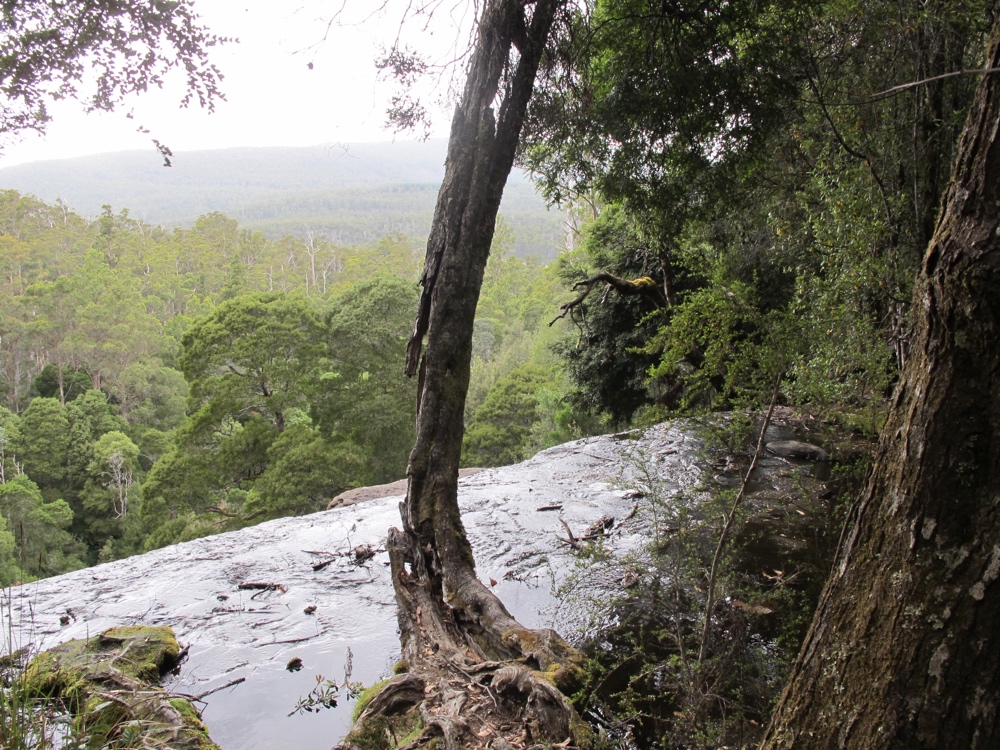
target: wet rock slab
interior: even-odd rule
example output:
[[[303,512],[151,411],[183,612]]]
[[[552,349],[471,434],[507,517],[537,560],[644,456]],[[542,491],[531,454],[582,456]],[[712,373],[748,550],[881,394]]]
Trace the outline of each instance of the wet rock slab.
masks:
[[[327,750],[348,730],[352,705],[344,698],[336,709],[287,716],[316,683],[318,675],[341,680],[346,662],[352,662],[352,678],[369,685],[390,673],[398,652],[395,603],[383,544],[388,527],[399,524],[399,496],[371,500],[302,517],[284,519],[187,543],[4,591],[3,619],[13,616],[7,648],[47,649],[71,638],[87,638],[112,627],[140,624],[170,626],[190,651],[179,676],[167,685],[172,690],[199,696],[242,677],[246,681],[206,697],[204,717],[213,739],[225,750],[284,747]],[[568,527],[578,535],[615,517],[613,551],[623,554],[643,543],[643,530],[637,518],[621,523],[635,509],[635,494],[628,489],[636,471],[656,472],[668,492],[681,494],[699,482],[698,439],[675,427],[657,426],[636,439],[607,436],[585,439],[546,450],[522,464],[483,471],[461,481],[459,494],[463,517],[475,550],[478,574],[486,582],[495,581],[497,593],[516,617],[528,627],[551,626],[571,637],[585,615],[559,603],[553,592],[575,567],[576,559],[565,539]],[[288,671],[287,664],[301,659],[301,669]]]
[[[784,457],[810,461],[829,461],[829,455],[825,450],[816,445],[796,440],[778,440],[766,443],[766,449],[772,454]]]

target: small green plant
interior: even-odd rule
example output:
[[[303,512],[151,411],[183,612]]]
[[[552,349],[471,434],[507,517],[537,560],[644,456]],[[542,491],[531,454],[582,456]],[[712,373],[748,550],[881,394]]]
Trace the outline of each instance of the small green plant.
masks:
[[[763,456],[762,434],[768,419],[719,413],[700,418],[702,483],[681,488],[664,475],[659,455],[635,448],[617,486],[635,498],[634,520],[648,531],[648,543],[626,557],[612,556],[580,572],[573,594],[594,586],[588,635],[591,660],[587,684],[574,698],[579,712],[595,722],[612,747],[693,748],[744,747],[761,733],[809,622],[832,545],[826,545],[821,528],[831,517],[815,499],[816,487],[793,470],[772,467],[769,481],[756,481],[752,468]],[[776,558],[766,543],[798,518],[799,506],[810,510],[808,529],[822,544],[801,533],[802,550],[797,558]],[[618,580],[622,594],[608,603],[607,584]],[[771,486],[780,479],[781,491]]]
[[[300,699],[293,710],[287,715],[291,716],[301,712],[317,712],[323,709],[337,707],[340,694],[340,686],[334,679],[326,679],[322,674],[316,674],[316,684],[306,696]]]
[[[315,675],[316,684],[305,697],[300,698],[293,710],[287,716],[292,716],[299,713],[313,713],[336,707],[343,691],[347,700],[353,700],[364,694],[365,690],[363,683],[351,680],[353,665],[353,651],[348,647],[344,667],[344,679],[339,683],[334,679],[329,679],[320,674]]]

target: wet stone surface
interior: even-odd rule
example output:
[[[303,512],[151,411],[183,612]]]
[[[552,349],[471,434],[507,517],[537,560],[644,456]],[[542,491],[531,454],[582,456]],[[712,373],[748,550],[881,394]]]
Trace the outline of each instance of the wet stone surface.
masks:
[[[87,638],[115,625],[169,625],[190,652],[178,675],[165,685],[174,691],[198,696],[239,678],[245,681],[205,697],[204,718],[213,739],[225,750],[285,747],[326,750],[348,730],[352,706],[344,696],[335,709],[287,716],[316,683],[317,674],[340,681],[350,652],[354,679],[369,685],[390,674],[398,652],[395,603],[383,544],[388,527],[399,524],[398,495],[193,541],[3,592],[3,620],[12,612],[12,646],[44,650],[71,638]],[[607,517],[614,518],[608,548],[622,555],[644,543],[642,514],[633,514],[637,494],[630,490],[636,472],[655,473],[667,495],[692,499],[701,476],[698,439],[675,427],[657,426],[636,439],[590,438],[549,449],[519,465],[487,470],[462,480],[459,491],[464,522],[474,546],[478,573],[484,582],[496,581],[496,593],[526,627],[552,626],[573,640],[586,615],[558,601],[554,592],[579,563],[566,539],[567,527],[578,537]],[[290,672],[286,665],[301,659],[301,668]]]

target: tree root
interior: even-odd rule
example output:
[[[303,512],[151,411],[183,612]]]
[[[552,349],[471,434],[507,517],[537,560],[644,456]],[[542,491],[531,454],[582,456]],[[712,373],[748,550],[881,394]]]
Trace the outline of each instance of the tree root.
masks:
[[[403,659],[409,672],[389,679],[361,711],[355,726],[339,748],[345,750],[434,747],[477,750],[524,750],[540,744],[568,748],[582,748],[590,745],[590,730],[562,693],[579,685],[584,656],[551,630],[530,630],[519,625],[487,587],[463,581],[460,591],[449,591],[446,597],[436,594],[433,577],[424,573],[409,536],[393,528],[387,543],[397,595]]]
[[[415,672],[397,676],[388,681],[362,711],[353,730],[339,750],[371,750],[375,748],[402,748],[413,749],[434,746],[455,750],[468,749],[528,748],[540,743],[568,748],[587,747],[590,733],[561,692],[540,673],[516,662],[483,662],[468,670],[436,660],[419,665]],[[396,728],[391,728],[395,717]],[[416,739],[410,739],[417,730]]]

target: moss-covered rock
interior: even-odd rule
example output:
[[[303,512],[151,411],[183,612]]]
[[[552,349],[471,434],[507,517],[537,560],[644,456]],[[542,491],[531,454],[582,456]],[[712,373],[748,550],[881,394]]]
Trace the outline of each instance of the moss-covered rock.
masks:
[[[89,639],[69,641],[40,654],[30,662],[25,673],[25,687],[29,694],[42,698],[61,701],[74,716],[75,725],[97,748],[127,732],[142,734],[145,744],[177,750],[217,750],[193,705],[185,699],[170,695],[157,686],[161,677],[176,666],[180,657],[180,647],[171,629],[166,627],[131,626],[110,629]]]

